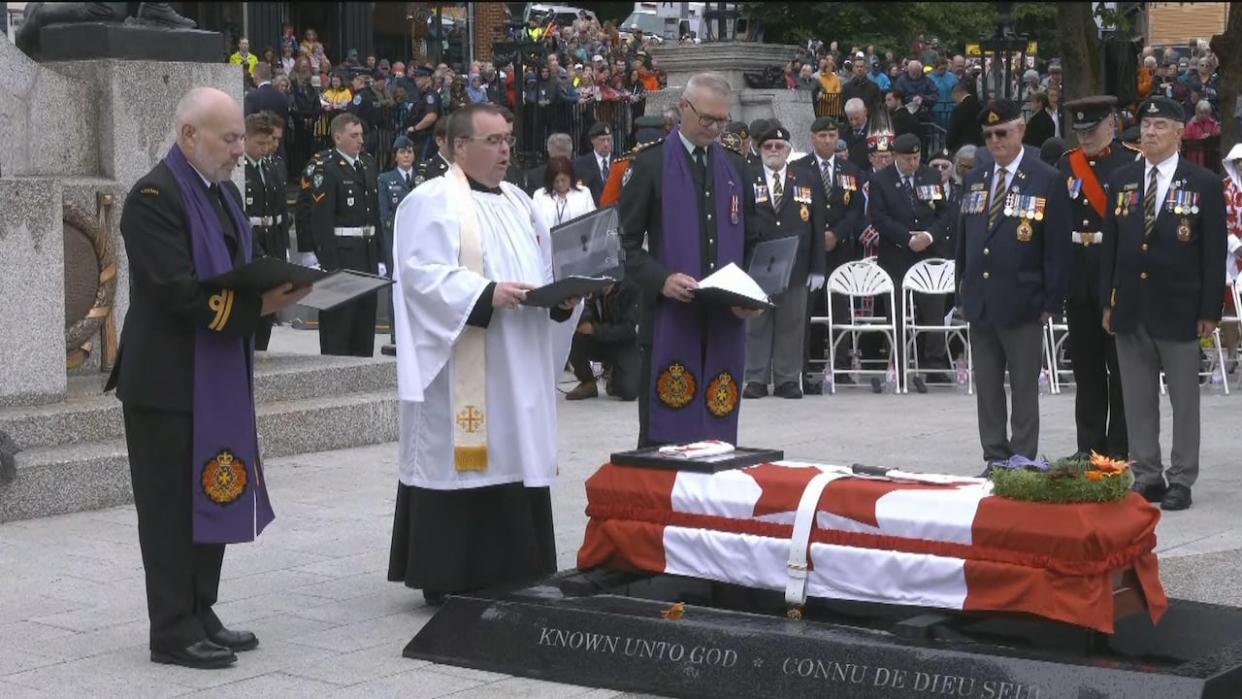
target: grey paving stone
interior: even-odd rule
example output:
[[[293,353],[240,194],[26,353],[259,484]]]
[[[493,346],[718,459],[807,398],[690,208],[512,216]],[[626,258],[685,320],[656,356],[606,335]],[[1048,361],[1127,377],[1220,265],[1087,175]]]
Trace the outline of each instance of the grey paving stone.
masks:
[[[293,663],[282,670],[287,673],[344,686],[362,684],[393,675],[399,674],[430,665],[427,661],[414,660],[402,657],[400,644],[384,644],[370,648],[335,656],[327,663],[310,661]]]
[[[96,657],[61,663],[6,676],[6,681],[31,687],[54,694],[72,694],[80,696],[171,697],[186,693],[193,688],[170,681],[171,673],[167,672],[156,675],[143,672],[146,666],[154,666],[145,655],[136,649],[126,654],[110,654],[105,662]]]
[[[65,660],[73,660],[97,656],[127,648],[148,649],[149,625],[145,614],[131,622],[84,633],[75,633],[45,640],[39,643],[39,653]]]
[[[453,695],[467,696],[482,685],[478,682],[461,677],[432,672],[420,667],[399,674],[393,675],[350,687],[339,692],[335,696],[343,698],[356,699],[388,698],[397,699],[431,699]]]
[[[9,648],[0,653],[0,677],[11,675],[41,667],[55,664],[64,661],[42,655]],[[28,646],[33,649],[38,646]]]
[[[0,695],[8,699],[41,699],[52,695],[34,688],[5,681],[0,679]]]
[[[459,696],[468,696],[474,699],[569,699],[582,696],[592,691],[590,688],[549,682],[526,678],[509,677],[501,680],[462,692]]]
[[[216,687],[188,695],[200,699],[212,698],[259,697],[276,699],[284,697],[316,697],[325,695],[333,689],[334,685],[281,673],[272,673]]]

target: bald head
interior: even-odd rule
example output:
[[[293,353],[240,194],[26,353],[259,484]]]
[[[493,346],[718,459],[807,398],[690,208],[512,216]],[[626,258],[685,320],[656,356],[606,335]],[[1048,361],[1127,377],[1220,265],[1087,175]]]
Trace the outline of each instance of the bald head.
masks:
[[[201,87],[192,89],[179,101],[175,114],[175,124],[178,145],[191,164],[210,182],[219,182],[229,179],[243,152],[245,140],[245,126],[241,107],[234,98],[222,91],[212,88]]]

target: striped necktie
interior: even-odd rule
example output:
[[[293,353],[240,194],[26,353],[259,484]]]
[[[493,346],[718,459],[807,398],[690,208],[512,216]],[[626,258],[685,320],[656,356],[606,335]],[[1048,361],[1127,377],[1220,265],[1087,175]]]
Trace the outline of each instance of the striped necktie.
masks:
[[[783,201],[783,188],[779,172],[774,172],[773,177],[772,196],[774,209],[779,212]]]
[[[998,169],[990,206],[988,219],[989,225],[989,230],[995,227],[1003,207],[1003,202],[1005,194],[1006,179],[1008,174],[1007,170],[1003,167]]]
[[[1150,172],[1144,197],[1145,233],[1145,237],[1150,237],[1154,229],[1154,226],[1157,215],[1156,205],[1158,182],[1158,168],[1152,167]]]
[[[831,161],[825,160],[822,163],[821,176],[826,196],[831,196],[833,185],[833,174]]]

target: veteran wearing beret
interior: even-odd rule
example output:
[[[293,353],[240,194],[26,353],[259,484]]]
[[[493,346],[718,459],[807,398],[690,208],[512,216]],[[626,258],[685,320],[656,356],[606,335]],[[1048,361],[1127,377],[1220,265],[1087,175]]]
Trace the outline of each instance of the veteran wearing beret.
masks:
[[[747,232],[763,240],[797,237],[797,251],[787,288],[771,296],[776,309],[747,321],[744,399],[767,397],[770,384],[776,396],[793,399],[802,398],[801,376],[803,365],[808,293],[821,290],[825,281],[824,231],[826,207],[818,176],[801,165],[789,164],[788,159],[792,150],[789,131],[780,126],[770,129],[756,139],[763,165],[749,168],[745,224]]]
[[[1128,446],[1120,374],[1113,338],[1101,327],[1100,265],[1102,234],[1108,202],[1107,182],[1114,172],[1140,157],[1136,151],[1114,142],[1115,128],[1113,117],[1116,97],[1101,95],[1072,100],[1065,105],[1079,144],[1060,157],[1057,167],[1066,182],[1071,203],[1071,238],[1073,258],[1065,309],[1069,335],[1069,349],[1075,384],[1076,459],[1088,457],[1092,451],[1122,459],[1127,458]]]
[[[977,167],[964,177],[956,245],[956,268],[959,306],[970,325],[970,340],[976,377],[978,422],[983,455],[988,468],[1015,455],[1032,459],[1038,456],[1039,419],[1038,384],[1042,361],[1043,326],[1047,319],[1061,311],[1072,258],[1070,247],[1070,205],[1065,183],[1058,171],[1023,150],[1024,123],[1017,103],[1007,100],[991,100],[978,116],[991,162]],[[1007,403],[1004,381],[1007,370],[1012,397]]]
[[[1139,106],[1143,160],[1120,167],[1109,180],[1100,273],[1100,296],[1108,301],[1102,315],[1104,329],[1114,333],[1125,408],[1129,451],[1135,478],[1134,489],[1166,510],[1182,510],[1191,506],[1191,490],[1199,471],[1200,423],[1199,368],[1201,339],[1212,337],[1221,318],[1226,248],[1225,204],[1220,178],[1178,156],[1184,129],[1184,112],[1178,102],[1155,96]],[[1173,415],[1171,456],[1167,471],[1163,468],[1159,440],[1160,417],[1159,400],[1161,371],[1165,374]]]
[[[824,193],[824,228],[822,232],[826,260],[824,273],[827,277],[838,267],[854,258],[858,237],[865,225],[862,172],[841,153],[837,151],[843,126],[833,117],[825,116],[816,119],[811,126],[812,152],[791,164],[804,168],[817,175],[815,183]],[[822,393],[822,384],[813,375],[811,362],[827,358],[827,328],[818,324],[807,329],[804,388],[807,393]],[[808,304],[808,317],[826,315],[827,294],[815,293]],[[849,314],[849,297],[834,295],[833,317],[844,318]],[[839,369],[849,369],[850,357],[842,351],[837,360]]]
[[[613,141],[613,133],[610,126],[603,122],[597,122],[590,127],[588,134],[592,148],[592,152],[575,159],[573,165],[575,174],[579,181],[588,188],[596,207],[599,207],[602,193],[609,176],[612,161]]]

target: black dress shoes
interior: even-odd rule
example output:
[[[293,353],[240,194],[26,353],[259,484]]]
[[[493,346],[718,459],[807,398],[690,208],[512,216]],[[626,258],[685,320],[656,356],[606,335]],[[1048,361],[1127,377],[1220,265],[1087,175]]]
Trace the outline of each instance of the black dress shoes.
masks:
[[[803,395],[802,391],[796,382],[786,382],[775,388],[774,394],[775,396],[788,399],[801,399]]]
[[[211,642],[229,649],[235,652],[254,650],[259,644],[258,638],[250,631],[236,631],[228,629],[222,629],[214,634],[210,634],[208,638]]]
[[[396,348],[394,344],[386,344],[381,347],[381,354],[385,356],[396,356]]]
[[[238,656],[230,649],[205,639],[183,648],[175,649],[152,649],[150,657],[152,661],[156,663],[176,665],[194,669],[217,669],[226,667],[236,662]]]
[[[743,392],[743,398],[748,399],[753,399],[765,397],[768,395],[768,389],[766,385],[755,383],[747,383]]]
[[[1162,480],[1161,482],[1142,485],[1136,483],[1132,486],[1132,490],[1140,494],[1149,502],[1154,503],[1161,502],[1165,499],[1167,490],[1168,490]],[[1189,506],[1189,490],[1186,488],[1186,506]]]
[[[1168,511],[1175,511],[1188,509],[1192,503],[1190,487],[1174,484],[1169,487],[1161,502],[1161,509]]]
[[[870,382],[871,388],[873,393],[878,394],[882,393],[882,389],[881,380],[877,377],[871,377]]]
[[[437,607],[443,605],[446,597],[445,593],[432,591],[424,590],[423,595],[425,601],[428,606]]]
[[[918,394],[926,394],[928,390],[924,379],[920,376],[914,376],[910,378]]]

